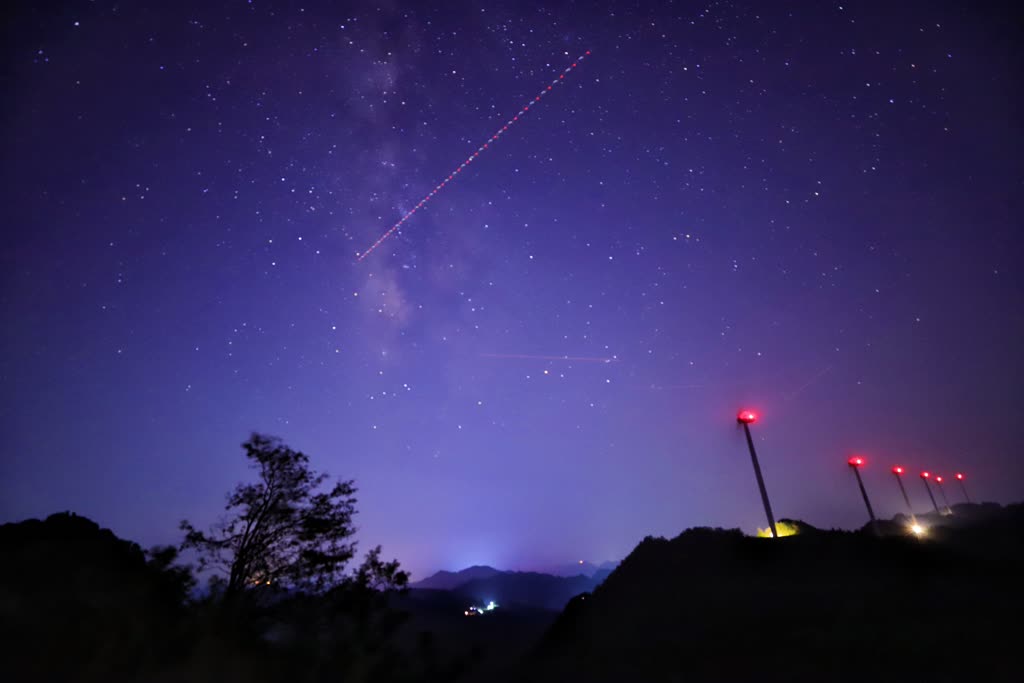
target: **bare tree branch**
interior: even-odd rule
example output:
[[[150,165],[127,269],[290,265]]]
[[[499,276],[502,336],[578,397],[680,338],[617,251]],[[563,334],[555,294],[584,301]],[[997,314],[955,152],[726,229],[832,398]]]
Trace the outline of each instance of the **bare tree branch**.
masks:
[[[242,446],[259,478],[256,483],[240,484],[229,494],[226,509],[228,514],[206,533],[197,530],[186,520],[180,524],[186,535],[181,548],[193,548],[199,553],[201,567],[221,567],[228,575],[226,592],[230,596],[256,584],[271,582],[309,591],[320,592],[347,582],[374,589],[404,587],[408,574],[399,571],[397,561],[386,563],[379,559],[380,547],[368,553],[361,567],[351,575],[344,571],[356,552],[356,543],[350,540],[357,530],[353,524],[357,490],[352,480],[337,481],[328,491],[320,489],[328,480],[328,475],[311,471],[307,456],[288,447],[274,437],[254,433]]]

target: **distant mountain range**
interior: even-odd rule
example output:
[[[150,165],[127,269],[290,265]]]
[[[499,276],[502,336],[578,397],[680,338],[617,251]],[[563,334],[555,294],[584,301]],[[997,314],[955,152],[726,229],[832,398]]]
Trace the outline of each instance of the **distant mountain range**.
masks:
[[[440,571],[420,581],[410,584],[410,588],[419,589],[452,590],[464,584],[477,579],[488,578],[504,572],[488,566],[475,565],[457,572]]]
[[[448,591],[471,603],[484,604],[492,600],[507,607],[531,607],[560,611],[574,596],[593,590],[605,580],[617,563],[607,562],[598,565],[585,562],[581,564],[553,568],[553,571],[566,572],[561,574],[534,572],[503,571],[487,566],[475,566],[456,572],[440,571],[410,586],[413,590],[439,590]],[[567,573],[574,567],[578,569],[574,574]]]

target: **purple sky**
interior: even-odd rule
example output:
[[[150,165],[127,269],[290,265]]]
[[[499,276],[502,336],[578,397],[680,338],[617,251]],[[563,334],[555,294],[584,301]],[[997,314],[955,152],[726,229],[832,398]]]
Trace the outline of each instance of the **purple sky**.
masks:
[[[864,482],[880,516],[902,510],[890,465],[967,472],[973,497],[1007,503],[1022,498],[1018,396],[1023,341],[1019,49],[1000,3],[680,2],[641,12],[635,3],[368,3],[269,2],[113,3],[101,0],[22,10],[5,24],[4,223],[0,362],[5,440],[0,468],[0,521],[74,510],[146,546],[177,541],[180,518],[204,525],[221,513],[225,492],[248,475],[239,445],[254,429],[276,435],[310,455],[315,468],[358,481],[360,541],[377,544],[416,574],[479,563],[514,569],[622,557],[645,535],[673,535],[692,525],[764,527],[763,512],[735,411],[749,405],[763,414],[754,431],[774,512],[822,526],[859,527],[866,515],[845,458],[865,454]],[[354,259],[586,49],[593,54],[364,261]],[[929,503],[915,476],[907,486],[919,510]],[[610,358],[609,363],[519,356]]]

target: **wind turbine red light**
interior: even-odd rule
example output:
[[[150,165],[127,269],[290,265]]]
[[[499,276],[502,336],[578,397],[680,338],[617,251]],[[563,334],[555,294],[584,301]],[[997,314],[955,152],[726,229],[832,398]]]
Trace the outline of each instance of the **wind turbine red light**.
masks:
[[[961,481],[965,478],[963,474],[961,473],[956,473],[955,476],[956,479]]]
[[[852,467],[860,467],[865,464],[865,460],[861,457],[857,456],[853,456],[848,459],[848,464]]]
[[[895,466],[892,468],[892,472],[897,475],[901,475],[905,473],[905,469],[901,466]]]
[[[943,481],[943,477],[941,476],[936,476],[935,481],[939,484],[941,484]]]
[[[920,475],[922,479],[927,479],[931,477],[931,473],[927,471],[922,471]]]
[[[745,424],[751,424],[757,421],[758,417],[756,413],[752,411],[748,410],[743,410],[738,413],[737,418],[738,422]]]

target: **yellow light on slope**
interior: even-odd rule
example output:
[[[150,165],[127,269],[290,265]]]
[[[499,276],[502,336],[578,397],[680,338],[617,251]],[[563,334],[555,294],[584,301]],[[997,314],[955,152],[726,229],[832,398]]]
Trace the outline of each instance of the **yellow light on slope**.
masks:
[[[775,524],[780,538],[798,534],[799,530],[797,525],[779,521]],[[759,528],[757,530],[757,537],[762,538],[772,538],[773,536],[770,528],[763,529]]]

